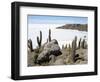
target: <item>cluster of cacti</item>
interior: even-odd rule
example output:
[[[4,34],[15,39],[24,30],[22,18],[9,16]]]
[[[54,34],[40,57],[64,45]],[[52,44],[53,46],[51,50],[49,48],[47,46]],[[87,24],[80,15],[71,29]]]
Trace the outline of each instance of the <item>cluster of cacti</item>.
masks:
[[[28,41],[28,48],[29,46],[31,53],[33,50],[32,40],[30,38]]]
[[[64,47],[64,45],[62,45],[62,49],[67,49],[67,43]]]
[[[72,42],[72,55],[71,56],[73,64],[75,61],[75,57],[77,45],[77,36],[75,36],[75,38]]]
[[[30,52],[32,52],[27,54],[33,54],[32,57],[32,61],[33,61],[32,65],[53,65],[51,64],[55,63],[56,59],[59,58],[63,58],[61,62],[64,62],[64,63],[61,64],[76,64],[78,60],[81,61],[83,61],[81,57],[80,59],[81,54],[80,56],[81,52],[83,56],[84,52],[85,53],[83,50],[83,49],[86,50],[87,46],[87,41],[84,36],[83,40],[81,37],[78,42],[77,37],[76,35],[75,37],[72,41],[72,44],[70,44],[62,45],[62,51],[60,48],[61,53],[61,57],[60,55],[59,57],[57,52],[59,51],[56,51],[57,56],[57,58],[55,58],[56,56],[52,56],[49,49],[48,53],[51,55],[49,55],[50,57],[47,56],[47,58],[45,59],[46,56],[43,56],[45,58],[41,58],[41,60],[39,60],[40,57],[39,56],[41,53],[43,54],[45,53],[42,53],[46,48],[43,48],[46,46],[44,45],[50,43],[48,42],[52,42],[51,39],[51,30],[49,29],[48,33],[49,31],[49,33],[47,37],[47,40],[48,43],[45,43],[42,45],[42,31],[40,31],[40,36],[37,36],[37,41],[38,47],[35,47],[37,48],[33,50],[32,41],[30,38],[28,41],[28,46]],[[52,51],[53,55],[55,54],[55,52],[53,53]],[[66,59],[67,63],[65,63],[65,61]],[[44,52],[46,53],[48,52]],[[57,43],[58,45],[58,42]],[[48,49],[48,46],[47,48]]]
[[[76,52],[76,49],[80,49],[80,48],[86,49],[87,48],[87,42],[86,42],[85,38],[83,40],[80,38],[78,44],[77,44],[77,36],[75,36],[74,40],[73,40],[71,45],[69,44],[69,46],[67,44],[64,46],[64,45],[62,45],[62,49],[68,49],[69,50],[69,49],[72,50],[72,51],[69,52],[72,52],[73,55],[73,59]],[[71,46],[72,45],[72,46]]]
[[[40,49],[42,42],[42,32],[40,30],[40,39],[37,35],[37,40],[38,46]]]
[[[84,38],[82,41],[81,37],[78,44],[78,49],[81,48],[85,49],[86,47],[87,49],[87,44]]]
[[[40,30],[40,39],[37,35],[37,40],[38,46],[40,49],[42,42],[42,32]],[[49,29],[49,33],[48,37],[47,42],[49,41],[50,43],[51,39],[51,29]]]
[[[51,29],[49,29],[49,34],[48,39],[50,43],[51,40]]]

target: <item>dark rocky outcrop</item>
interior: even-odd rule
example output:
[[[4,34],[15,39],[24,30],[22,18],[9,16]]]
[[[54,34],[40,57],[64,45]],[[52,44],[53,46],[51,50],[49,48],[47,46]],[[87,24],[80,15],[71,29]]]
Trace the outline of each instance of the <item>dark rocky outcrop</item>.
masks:
[[[50,40],[52,41],[44,45],[44,48],[42,52],[38,55],[37,59],[37,63],[40,64],[44,62],[49,62],[51,59],[51,55],[58,56],[62,54],[61,50],[58,44],[57,40],[53,39],[54,40]]]

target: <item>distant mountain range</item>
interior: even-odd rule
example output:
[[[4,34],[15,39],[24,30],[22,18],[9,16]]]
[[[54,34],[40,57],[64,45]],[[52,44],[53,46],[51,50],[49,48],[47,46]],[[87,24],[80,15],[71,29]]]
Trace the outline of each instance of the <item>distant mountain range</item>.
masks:
[[[69,29],[81,31],[88,31],[88,25],[86,24],[65,24],[65,25],[55,28],[58,29]]]

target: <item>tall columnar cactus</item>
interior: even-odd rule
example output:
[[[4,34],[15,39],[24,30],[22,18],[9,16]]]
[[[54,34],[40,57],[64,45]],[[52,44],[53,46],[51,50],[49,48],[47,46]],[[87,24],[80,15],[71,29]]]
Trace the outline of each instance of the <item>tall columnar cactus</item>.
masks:
[[[49,34],[48,39],[50,43],[51,40],[51,29],[49,29]]]
[[[71,51],[70,43],[69,45],[69,49],[68,47],[69,51],[69,56]]]
[[[42,32],[40,30],[40,40],[38,36],[37,37],[37,41],[39,48],[41,47],[42,39]]]
[[[64,49],[64,45],[62,45],[62,49]]]
[[[67,49],[67,43],[65,46],[65,49]]]
[[[32,40],[30,38],[28,41],[28,46],[31,52],[33,51],[33,49]]]
[[[47,39],[47,44],[48,42],[48,37]]]
[[[71,47],[69,43],[69,45],[69,50]]]
[[[75,35],[75,38],[72,42],[72,61],[74,64],[75,60],[75,57],[77,45],[77,37]]]
[[[83,39],[81,46],[84,50],[85,47],[85,39]]]
[[[81,48],[81,37],[78,44],[78,48]]]
[[[77,49],[77,36],[75,36],[75,43]]]

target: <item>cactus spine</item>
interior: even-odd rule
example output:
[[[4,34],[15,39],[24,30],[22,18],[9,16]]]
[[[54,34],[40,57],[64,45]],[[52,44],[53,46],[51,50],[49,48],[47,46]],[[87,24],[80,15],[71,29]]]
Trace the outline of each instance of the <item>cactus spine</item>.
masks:
[[[51,40],[51,29],[49,29],[49,34],[48,39],[50,43]]]
[[[40,40],[38,36],[37,37],[37,41],[39,48],[41,47],[42,39],[42,32],[40,30]]]

